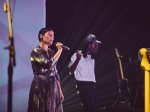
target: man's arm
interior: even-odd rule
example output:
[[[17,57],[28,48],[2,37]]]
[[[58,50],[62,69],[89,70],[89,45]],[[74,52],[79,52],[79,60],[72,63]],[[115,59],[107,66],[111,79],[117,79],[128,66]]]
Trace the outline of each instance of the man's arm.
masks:
[[[76,69],[77,66],[80,60],[82,55],[81,52],[82,51],[77,50],[76,55],[76,59],[74,63],[70,66],[69,71],[72,75]]]

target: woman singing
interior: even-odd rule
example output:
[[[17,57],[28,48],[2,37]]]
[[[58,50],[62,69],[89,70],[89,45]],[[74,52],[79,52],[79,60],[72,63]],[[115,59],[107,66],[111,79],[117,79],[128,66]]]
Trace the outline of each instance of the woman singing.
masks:
[[[48,28],[42,28],[39,32],[38,36],[39,42],[40,42],[38,46],[32,50],[30,58],[32,66],[32,68],[34,76],[30,89],[28,107],[28,112],[63,112],[62,103],[62,102],[64,99],[60,83],[60,79],[58,74],[57,72],[56,65],[59,58],[62,52],[62,46],[63,44],[59,42],[56,43],[57,51],[55,54],[53,50],[48,47],[49,46],[53,44],[54,36],[54,32],[52,29]]]

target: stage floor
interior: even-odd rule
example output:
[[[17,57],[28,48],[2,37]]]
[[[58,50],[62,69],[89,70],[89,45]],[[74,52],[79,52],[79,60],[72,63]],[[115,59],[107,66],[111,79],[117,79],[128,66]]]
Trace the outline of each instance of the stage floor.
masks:
[[[127,106],[110,106],[106,107],[100,108],[98,112],[144,112],[144,110],[142,109],[137,109],[139,110],[135,109],[132,109]]]

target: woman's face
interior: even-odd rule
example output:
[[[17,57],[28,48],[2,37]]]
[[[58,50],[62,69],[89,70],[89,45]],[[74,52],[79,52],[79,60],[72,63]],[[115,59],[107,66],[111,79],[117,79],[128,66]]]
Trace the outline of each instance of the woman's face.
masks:
[[[54,32],[52,31],[47,31],[44,36],[42,34],[42,39],[43,37],[42,42],[48,45],[52,45],[53,44],[54,36]]]

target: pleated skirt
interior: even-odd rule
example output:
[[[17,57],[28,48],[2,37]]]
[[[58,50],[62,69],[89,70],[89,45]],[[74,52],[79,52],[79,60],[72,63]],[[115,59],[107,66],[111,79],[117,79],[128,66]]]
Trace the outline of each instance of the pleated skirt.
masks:
[[[30,89],[28,105],[28,112],[63,112],[62,104],[60,96],[59,88],[58,87],[56,78],[53,76],[47,76],[39,75],[35,75],[32,82]]]

